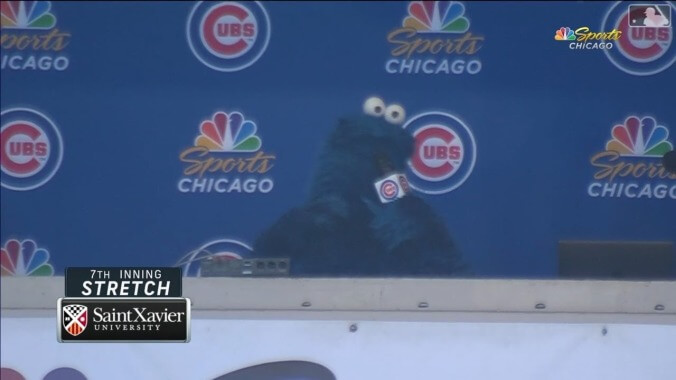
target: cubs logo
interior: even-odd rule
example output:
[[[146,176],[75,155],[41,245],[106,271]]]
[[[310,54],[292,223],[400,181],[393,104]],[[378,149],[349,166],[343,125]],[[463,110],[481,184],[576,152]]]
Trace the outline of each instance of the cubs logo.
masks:
[[[62,311],[63,315],[63,319],[62,323],[64,328],[70,335],[74,336],[78,336],[86,329],[88,320],[87,306],[74,304],[64,306]]]
[[[427,194],[442,194],[453,190],[462,185],[472,172],[476,158],[476,146],[472,132],[461,120],[449,114],[438,112],[418,114],[408,121],[404,127],[412,134],[415,140],[414,152],[409,162],[407,177],[412,188]]]
[[[251,65],[259,59],[266,49],[270,38],[270,23],[266,10],[260,2],[227,2],[198,2],[193,8],[187,22],[187,37],[190,48],[195,56],[207,66],[215,70],[229,72],[241,70]]]
[[[380,188],[380,192],[384,199],[393,199],[397,197],[399,192],[398,186],[395,182],[391,180],[387,180],[382,183]]]
[[[0,131],[0,165],[2,173],[0,183],[3,187],[14,190],[30,190],[39,187],[51,179],[58,169],[61,163],[63,151],[63,145],[59,131],[53,122],[43,114],[35,110],[24,108],[13,108],[1,112],[2,124]]]
[[[604,50],[610,61],[621,70],[629,74],[642,76],[656,74],[669,68],[676,60],[676,52],[672,43],[673,35],[673,29],[671,25],[662,27],[638,26],[632,26],[634,21],[645,16],[641,14],[631,14],[630,10],[631,6],[626,2],[616,2],[606,14],[602,24],[603,30],[610,29],[617,29],[622,33],[616,44],[617,48]],[[653,3],[672,12],[675,7],[672,3],[666,2]]]

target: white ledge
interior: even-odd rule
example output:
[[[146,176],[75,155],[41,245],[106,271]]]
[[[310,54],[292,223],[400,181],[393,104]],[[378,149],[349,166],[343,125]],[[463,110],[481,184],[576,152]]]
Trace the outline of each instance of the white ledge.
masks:
[[[183,278],[183,296],[191,299],[195,317],[234,318],[348,319],[437,320],[496,320],[513,321],[536,320],[548,321],[564,319],[571,322],[636,321],[676,324],[676,281],[603,281],[533,280],[457,279],[397,279],[393,278],[367,279],[332,278],[320,279],[287,278]],[[19,277],[3,277],[1,281],[1,305],[4,316],[43,311],[50,314],[56,309],[56,299],[64,296],[64,277],[35,278]]]

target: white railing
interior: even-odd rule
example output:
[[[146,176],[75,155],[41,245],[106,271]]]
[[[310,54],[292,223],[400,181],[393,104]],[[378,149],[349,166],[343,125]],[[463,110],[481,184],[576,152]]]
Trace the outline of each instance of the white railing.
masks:
[[[485,321],[525,322],[530,321],[676,324],[676,281],[653,281],[647,282],[623,281],[516,280],[474,279],[361,279],[335,278],[331,279],[207,278],[183,278],[183,296],[191,298],[195,317],[274,319],[335,319],[392,320]],[[3,317],[52,314],[55,310],[57,298],[64,296],[64,277],[39,278],[3,277],[1,281],[1,304]]]

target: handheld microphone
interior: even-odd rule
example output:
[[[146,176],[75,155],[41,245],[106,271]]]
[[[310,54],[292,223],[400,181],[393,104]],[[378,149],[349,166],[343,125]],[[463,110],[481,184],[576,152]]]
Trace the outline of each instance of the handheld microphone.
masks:
[[[404,174],[400,173],[393,173],[391,162],[388,160],[386,155],[380,153],[376,155],[376,164],[385,177],[375,181],[374,185],[381,203],[388,203],[404,197],[410,190],[408,182]]]

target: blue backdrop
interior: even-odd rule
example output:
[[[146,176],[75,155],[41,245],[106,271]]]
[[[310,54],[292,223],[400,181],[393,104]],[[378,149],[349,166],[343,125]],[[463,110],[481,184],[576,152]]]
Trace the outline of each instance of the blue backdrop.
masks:
[[[233,5],[255,21],[254,40],[236,36],[221,41],[242,41],[255,46],[239,57],[210,56],[203,38],[194,35],[211,11],[208,5],[184,2],[53,2],[47,11],[14,21],[3,17],[1,105],[3,112],[3,150],[10,150],[9,142],[28,139],[4,134],[5,128],[31,118],[16,112],[17,107],[40,113],[50,120],[61,135],[63,159],[47,181],[60,145],[44,118],[33,119],[48,137],[50,153],[42,170],[23,178],[8,161],[25,162],[33,152],[3,154],[2,223],[3,264],[23,259],[23,273],[17,263],[6,273],[22,274],[35,266],[25,245],[15,254],[10,242],[31,240],[45,252],[57,275],[68,266],[175,265],[182,256],[214,240],[230,239],[250,246],[261,231],[306,197],[318,152],[340,116],[361,113],[363,100],[374,94],[403,106],[409,118],[425,112],[444,112],[461,119],[471,131],[476,145],[476,162],[465,182],[453,190],[437,195],[419,193],[443,218],[468,263],[479,276],[549,277],[557,274],[557,244],[559,240],[676,240],[676,176],[659,171],[661,159],[636,151],[613,162],[654,167],[628,173],[627,167],[614,178],[611,184],[637,185],[618,196],[598,196],[609,178],[594,178],[602,169],[591,164],[592,157],[605,151],[613,128],[632,116],[653,118],[671,134],[660,141],[673,144],[676,121],[676,73],[671,65],[676,57],[671,27],[629,29],[620,40],[593,40],[612,43],[611,49],[575,48],[553,37],[560,27],[588,27],[593,32],[610,32],[626,11],[628,3],[588,2],[465,2],[462,14],[469,27],[464,31],[427,33],[410,29],[417,38],[459,38],[466,33],[483,38],[476,52],[413,53],[409,59],[476,60],[471,73],[389,73],[386,65],[397,45],[388,41],[388,34],[402,27],[413,6],[407,2],[271,2]],[[180,153],[194,145],[202,123],[218,112],[240,112],[256,124],[263,152],[274,155],[274,166],[264,174],[220,174],[231,177],[271,178],[275,185],[268,193],[183,193],[178,185],[188,165],[179,159]],[[51,58],[53,67],[31,68],[29,56]],[[204,59],[229,71],[241,60],[249,67],[225,72],[206,66]],[[41,42],[21,42],[21,36],[43,36]],[[632,55],[629,45],[655,50]],[[62,36],[44,42],[55,28]],[[23,1],[23,10],[38,5]],[[3,1],[3,16],[11,12]],[[198,26],[189,32],[189,19]],[[269,43],[262,45],[269,30]]]

